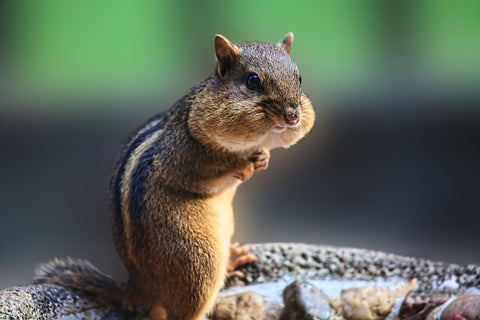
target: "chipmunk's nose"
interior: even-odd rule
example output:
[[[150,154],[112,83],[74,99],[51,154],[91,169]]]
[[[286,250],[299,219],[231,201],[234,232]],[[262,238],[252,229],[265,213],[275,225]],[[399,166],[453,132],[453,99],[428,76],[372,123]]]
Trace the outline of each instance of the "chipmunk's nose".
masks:
[[[300,114],[298,108],[294,107],[287,107],[285,111],[285,120],[288,125],[295,125],[299,122],[300,118]]]

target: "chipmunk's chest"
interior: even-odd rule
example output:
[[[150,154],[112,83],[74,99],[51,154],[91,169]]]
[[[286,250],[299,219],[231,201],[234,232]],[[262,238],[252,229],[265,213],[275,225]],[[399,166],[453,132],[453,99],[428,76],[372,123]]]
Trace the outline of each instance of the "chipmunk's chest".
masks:
[[[232,202],[237,188],[241,181],[239,181],[232,184],[218,193],[205,199],[205,203],[208,217],[211,219],[211,224],[217,231],[221,240],[230,243],[230,239],[233,233],[234,225],[233,211]]]
[[[204,182],[204,188],[206,193],[212,197],[218,196],[222,197],[222,195],[229,194],[233,192],[232,198],[237,188],[241,183],[242,181],[230,175],[226,175],[228,176],[223,176],[218,178],[210,179]]]

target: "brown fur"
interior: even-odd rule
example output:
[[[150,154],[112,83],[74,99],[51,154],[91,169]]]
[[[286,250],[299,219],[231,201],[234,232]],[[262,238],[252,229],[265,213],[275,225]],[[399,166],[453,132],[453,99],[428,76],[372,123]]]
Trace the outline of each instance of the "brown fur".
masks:
[[[294,36],[289,32],[281,44],[249,43],[232,44],[222,36],[215,36],[215,50],[217,57],[216,71],[207,79],[193,88],[168,111],[150,120],[132,134],[121,155],[113,176],[111,186],[114,241],[118,252],[130,275],[123,297],[135,304],[151,308],[151,319],[187,320],[198,319],[211,308],[225,278],[229,256],[230,239],[234,230],[232,202],[237,186],[257,172],[267,167],[271,148],[288,147],[303,138],[314,125],[314,113],[311,103],[301,91],[298,70],[288,55]],[[255,72],[262,83],[261,90],[248,89],[245,83],[246,76]]]
[[[122,285],[112,277],[101,272],[95,267],[87,261],[82,259],[75,259],[67,257],[68,258],[56,258],[49,262],[38,266],[35,271],[34,284],[52,284],[67,287],[78,291],[85,292],[96,297],[96,301],[111,302],[117,302],[121,300],[122,292]]]

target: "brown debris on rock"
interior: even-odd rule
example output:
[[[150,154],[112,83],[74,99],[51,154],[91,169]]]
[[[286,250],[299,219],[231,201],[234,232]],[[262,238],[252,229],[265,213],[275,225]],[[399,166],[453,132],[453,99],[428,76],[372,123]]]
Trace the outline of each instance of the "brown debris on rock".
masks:
[[[435,295],[430,297],[415,297],[407,296],[402,304],[399,312],[399,316],[401,320],[425,320],[430,313],[437,307],[445,303],[449,298],[445,295]]]
[[[393,290],[385,287],[371,286],[357,288],[353,288],[342,290],[339,298],[333,299],[330,300],[330,304],[337,313],[347,320],[378,320],[385,319],[391,311],[394,305],[395,300],[405,296],[416,287],[416,280],[412,278],[411,282],[405,285],[399,285]]]
[[[251,291],[247,291],[238,294],[224,297],[219,297],[217,300],[216,306],[213,312],[208,317],[213,320],[265,320],[265,306],[263,297],[258,293]]]

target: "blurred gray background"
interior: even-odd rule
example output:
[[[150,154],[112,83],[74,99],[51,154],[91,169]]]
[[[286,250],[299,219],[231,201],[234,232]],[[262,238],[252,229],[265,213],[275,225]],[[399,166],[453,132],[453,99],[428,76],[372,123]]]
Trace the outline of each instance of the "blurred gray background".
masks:
[[[236,240],[242,242],[290,241],[367,248],[457,263],[480,263],[480,196],[480,90],[480,2],[357,1],[296,3],[276,1],[206,2],[201,3],[152,1],[138,2],[106,1],[61,2],[47,1],[0,1],[0,244],[0,288],[29,282],[36,264],[58,256],[85,257],[102,270],[124,279],[126,274],[114,248],[111,236],[107,186],[116,155],[129,132],[151,116],[168,108],[190,87],[207,77],[214,67],[213,35],[220,32],[234,42],[249,40],[279,42],[288,31],[296,33],[291,55],[301,70],[304,91],[308,94],[317,112],[317,125],[305,140],[288,150],[273,150],[269,169],[257,175],[240,187],[235,200]]]

